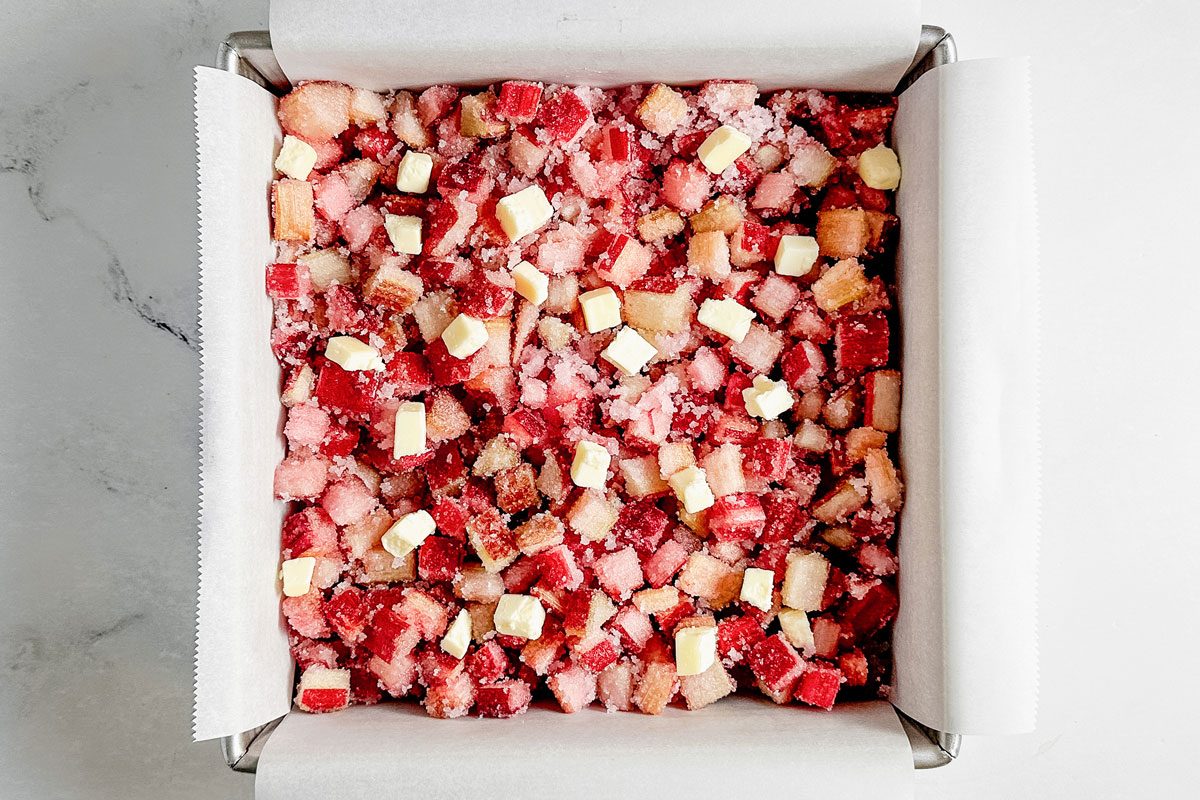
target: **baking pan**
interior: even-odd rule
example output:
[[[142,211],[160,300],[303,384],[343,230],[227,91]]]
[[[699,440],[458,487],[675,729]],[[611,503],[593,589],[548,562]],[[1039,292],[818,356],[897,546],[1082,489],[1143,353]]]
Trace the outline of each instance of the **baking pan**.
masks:
[[[219,46],[215,67],[249,79],[278,95],[284,95],[291,87],[274,55],[268,30],[232,32]],[[932,729],[917,722],[896,710],[912,748],[914,769],[929,769],[947,765],[960,754],[961,736]],[[957,61],[957,50],[952,36],[940,27],[924,25],[913,62],[895,90],[898,95],[926,72],[939,66]],[[221,739],[222,754],[228,766],[238,772],[255,773],[264,744],[281,720],[277,720]]]

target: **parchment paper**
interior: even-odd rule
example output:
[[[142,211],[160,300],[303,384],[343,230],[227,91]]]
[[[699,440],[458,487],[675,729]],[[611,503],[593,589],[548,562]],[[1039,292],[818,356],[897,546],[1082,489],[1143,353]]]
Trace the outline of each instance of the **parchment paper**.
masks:
[[[319,800],[387,795],[437,799],[518,797],[551,800],[566,798],[638,798],[662,795],[683,798],[738,798],[770,793],[796,799],[899,800],[912,797],[912,756],[894,710],[885,702],[853,704],[829,713],[794,707],[780,708],[764,699],[741,697],[722,701],[696,713],[669,707],[660,718],[630,713],[608,714],[596,706],[570,716],[544,706],[512,720],[430,720],[413,704],[353,708],[333,715],[290,714],[273,734],[259,764],[255,795],[260,800]]]
[[[503,76],[611,87],[648,79],[684,85],[713,77],[754,79],[762,88],[796,87],[892,91],[912,60],[920,33],[919,0],[859,0],[815,3],[772,0],[744,3],[705,0],[566,0],[528,0],[504,4],[481,0],[344,0],[335,4],[316,0],[274,0],[269,11],[273,48],[283,71],[294,81],[319,78],[339,80],[378,90],[444,83],[486,83]]]
[[[201,396],[200,586],[198,604],[194,731],[196,739],[213,738],[252,728],[288,712],[292,671],[287,639],[280,622],[278,581],[279,531],[285,505],[273,499],[273,470],[284,453],[281,437],[280,371],[270,349],[271,303],[265,292],[265,266],[271,259],[269,200],[273,154],[280,136],[273,96],[249,80],[203,66],[195,71],[199,181]]]
[[[1028,65],[1022,60],[980,60],[947,65],[926,74],[903,94],[893,134],[904,172],[897,200],[902,232],[898,268],[903,331],[903,405],[901,429],[901,468],[908,488],[900,535],[901,612],[894,632],[896,671],[895,703],[913,717],[939,730],[961,733],[1016,733],[1033,729],[1037,698],[1036,585],[1039,526],[1038,333],[1038,267]]]

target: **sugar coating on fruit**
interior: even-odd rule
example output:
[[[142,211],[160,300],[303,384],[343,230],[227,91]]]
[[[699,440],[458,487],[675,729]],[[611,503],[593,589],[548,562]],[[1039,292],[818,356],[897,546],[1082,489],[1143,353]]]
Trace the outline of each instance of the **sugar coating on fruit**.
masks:
[[[756,317],[755,313],[731,298],[705,300],[701,306],[696,319],[706,327],[719,333],[736,342],[742,342],[750,330],[751,324]]]
[[[404,515],[395,521],[381,537],[381,546],[395,558],[402,558],[417,548],[428,537],[436,531],[436,524],[432,516],[426,511],[422,509]]]
[[[677,674],[682,677],[703,674],[716,662],[717,648],[717,628],[713,626],[683,628],[676,632],[674,639],[675,645],[675,661]]]
[[[549,295],[549,276],[542,272],[526,260],[522,260],[512,267],[511,272],[514,282],[514,287],[516,292],[535,306],[541,306],[547,299]]]
[[[441,650],[461,660],[467,653],[472,637],[472,625],[470,613],[465,608],[460,610],[458,614],[447,630],[440,643]]]
[[[520,715],[537,693],[572,714],[599,700],[608,710],[659,714],[670,704],[696,712],[738,690],[817,708],[884,695],[890,679],[889,632],[897,611],[897,517],[905,492],[897,457],[902,383],[895,362],[894,207],[886,144],[897,102],[891,97],[787,89],[766,94],[744,81],[713,80],[694,87],[647,85],[602,89],[514,80],[488,86],[379,93],[323,81],[301,83],[278,103],[283,140],[269,198],[274,245],[263,282],[274,315],[269,344],[281,365],[286,455],[273,474],[272,491],[291,505],[281,535],[282,610],[293,654],[303,670],[295,707],[316,714],[387,700],[419,703],[433,717]]]
[[[817,241],[814,237],[805,235],[787,234],[780,237],[774,260],[775,270],[778,274],[788,276],[803,276],[809,273],[819,257],[819,249]]]
[[[399,215],[389,214],[385,216],[384,224],[387,235],[394,249],[399,253],[416,255],[422,253],[422,221],[420,217],[409,215]]]
[[[450,355],[459,359],[466,359],[478,352],[488,342],[488,330],[482,321],[473,317],[460,313],[446,326],[440,337]]]
[[[578,301],[581,309],[587,331],[593,333],[619,326],[621,322],[621,302],[614,290],[606,286],[579,295]]]
[[[498,203],[496,209],[496,216],[503,230],[510,240],[515,242],[539,230],[552,218],[554,210],[541,187],[534,185],[502,198]]]
[[[750,148],[752,141],[745,133],[729,125],[721,125],[704,140],[697,151],[698,158],[711,173],[718,174],[724,172],[735,160]]]
[[[326,345],[325,356],[346,371],[361,371],[366,370],[381,371],[386,367],[377,349],[351,336],[334,336],[329,339]]]
[[[621,329],[605,349],[601,353],[601,357],[616,367],[628,377],[640,372],[658,353],[658,349],[634,329],[628,326]]]
[[[422,402],[408,401],[400,404],[397,408],[394,419],[394,437],[393,458],[418,455],[425,452],[427,448],[426,434],[427,430],[426,408]]]
[[[588,441],[581,441],[576,445],[570,471],[571,477],[576,486],[583,488],[603,488],[607,479],[607,474],[611,461],[611,456],[606,448],[596,443]]]
[[[281,566],[281,575],[283,594],[287,597],[297,597],[305,595],[309,592],[317,559],[311,556],[302,557],[284,560]]]
[[[675,472],[669,477],[668,482],[677,497],[689,514],[696,514],[712,506],[716,500],[708,483],[705,471],[693,464]]]
[[[863,152],[859,157],[857,170],[864,183],[871,188],[881,190],[893,190],[898,188],[901,176],[901,172],[899,160],[895,152],[884,144],[880,144]]]
[[[276,170],[290,178],[298,180],[306,180],[316,164],[318,159],[318,155],[315,149],[309,144],[301,139],[290,135],[286,135],[274,164]]]
[[[498,602],[493,617],[495,629],[500,634],[531,640],[540,639],[546,618],[545,610],[538,598],[521,594],[503,594]]]
[[[396,188],[401,192],[422,194],[428,191],[433,165],[432,157],[425,153],[409,150],[402,158],[397,168]]]

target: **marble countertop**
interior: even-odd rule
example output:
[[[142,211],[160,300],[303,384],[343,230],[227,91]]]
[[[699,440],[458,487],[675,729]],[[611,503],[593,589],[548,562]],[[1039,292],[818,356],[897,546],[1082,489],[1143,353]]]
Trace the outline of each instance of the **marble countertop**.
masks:
[[[254,781],[225,769],[216,743],[190,743],[195,568],[197,375],[192,66],[212,63],[218,42],[230,31],[265,27],[268,1],[48,2],[0,7],[0,369],[0,792],[6,798],[250,798]],[[1192,635],[1200,602],[1195,518],[1179,512],[1199,481],[1195,393],[1200,386],[1200,315],[1180,311],[1178,301],[1200,291],[1195,265],[1180,255],[1199,214],[1195,149],[1200,61],[1191,35],[1200,25],[1195,7],[1178,2],[1062,4],[927,1],[924,17],[955,33],[962,57],[1033,52],[1035,81],[1046,324],[1045,491],[1041,630],[1043,699],[1038,732],[1008,739],[967,738],[959,764],[917,776],[917,797],[1182,796],[1189,782],[1184,765],[1196,750],[1198,644]]]

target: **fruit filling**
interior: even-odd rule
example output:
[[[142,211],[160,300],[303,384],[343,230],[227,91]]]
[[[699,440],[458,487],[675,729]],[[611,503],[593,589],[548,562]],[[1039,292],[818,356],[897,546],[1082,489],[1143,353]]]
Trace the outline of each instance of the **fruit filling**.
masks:
[[[894,201],[902,167],[887,142],[895,98],[789,90],[763,95],[749,82],[711,81],[693,89],[641,84],[613,90],[509,81],[482,90],[442,86],[385,95],[328,82],[301,83],[278,104],[283,133],[271,198],[276,256],[264,279],[275,310],[270,343],[284,370],[287,454],[274,473],[274,493],[293,504],[282,529],[282,608],[300,672],[295,705],[310,713],[409,697],[435,717],[519,715],[542,696],[569,713],[591,706],[657,715],[671,704],[697,710],[740,690],[827,710],[840,699],[882,696],[889,682],[891,622],[897,611],[895,521],[904,494],[895,459],[901,387],[893,337]]]

